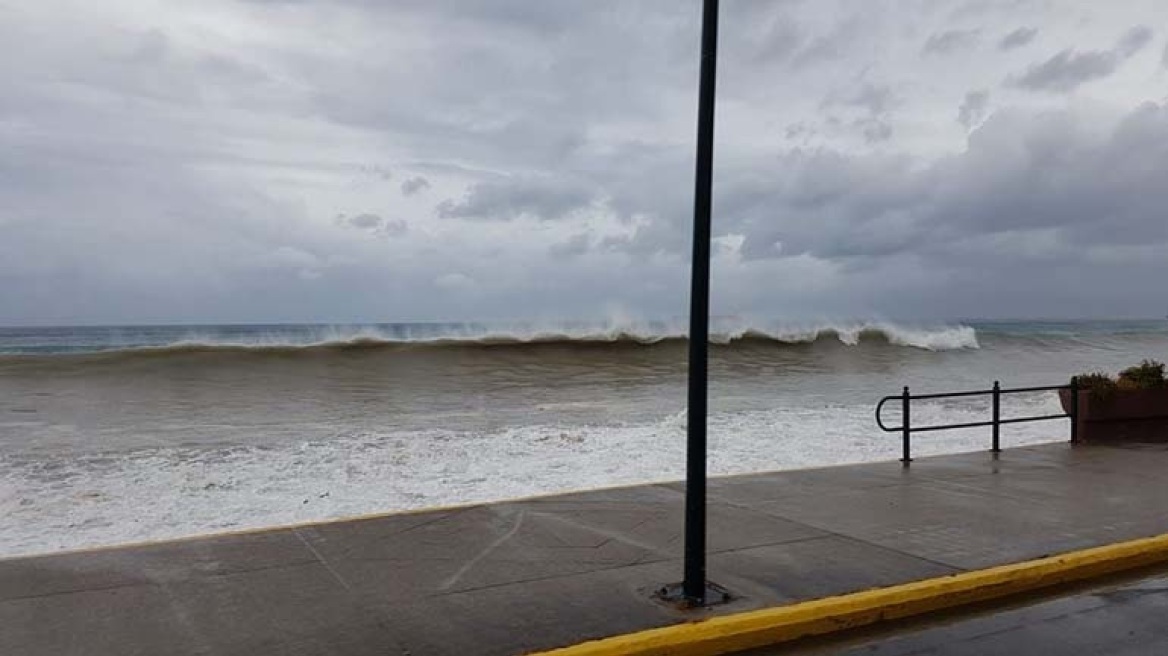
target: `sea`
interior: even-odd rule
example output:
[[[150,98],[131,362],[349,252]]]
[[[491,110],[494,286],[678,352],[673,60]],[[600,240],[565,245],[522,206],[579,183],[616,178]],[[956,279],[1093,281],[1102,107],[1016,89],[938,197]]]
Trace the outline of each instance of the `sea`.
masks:
[[[363,325],[239,325],[0,328],[0,558],[394,511],[684,478],[687,356],[684,321],[604,321],[600,322],[414,323]],[[884,460],[897,467],[901,436],[880,431],[873,416],[877,401],[908,386],[916,393],[988,389],[996,379],[1005,387],[1064,385],[1075,372],[1117,371],[1147,358],[1168,360],[1168,321],[1024,322],[766,321],[719,317],[712,326],[710,357],[709,472],[720,475]],[[914,425],[988,420],[989,398],[971,397],[914,404]],[[991,446],[988,427],[918,434],[913,443],[917,455],[986,450]],[[1003,426],[1003,447],[1068,440],[1067,419]],[[1003,417],[1061,413],[1054,392],[1005,397]],[[887,411],[887,424],[900,422],[895,402]]]

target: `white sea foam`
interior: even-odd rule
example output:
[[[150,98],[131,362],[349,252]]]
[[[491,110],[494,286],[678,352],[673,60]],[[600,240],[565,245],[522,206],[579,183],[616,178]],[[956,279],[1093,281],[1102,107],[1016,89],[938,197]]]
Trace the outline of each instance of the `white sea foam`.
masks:
[[[533,344],[630,344],[649,345],[686,339],[689,330],[683,322],[643,321],[621,319],[600,323],[541,322],[500,325],[456,324],[403,324],[360,326],[300,326],[241,334],[189,331],[169,341],[139,343],[120,341],[93,345],[91,350],[156,354],[201,351],[255,351],[406,346],[509,346]],[[803,344],[832,339],[849,346],[856,346],[867,341],[936,351],[979,348],[976,332],[972,327],[961,325],[913,325],[879,321],[825,321],[809,323],[772,321],[737,318],[719,318],[712,322],[709,338],[712,344],[729,345],[748,340],[784,344]],[[71,352],[86,352],[85,347],[76,347]]]
[[[685,413],[675,413],[651,423],[610,426],[580,425],[532,425],[481,433],[436,430],[408,433],[358,433],[293,445],[215,449],[157,448],[111,456],[0,456],[0,556],[11,556],[326,519],[369,513],[494,500],[615,485],[682,479],[685,459]],[[712,415],[710,423],[710,471],[716,475],[893,459],[899,456],[898,436],[873,429],[870,406],[821,405]],[[988,429],[923,434],[915,440],[916,455],[987,449]],[[1005,446],[1065,439],[1067,428],[1064,421],[1010,426],[1003,430]],[[922,423],[984,420],[984,410],[959,404],[922,404],[913,417]],[[1007,412],[1042,414],[1059,412],[1057,398],[1049,395],[1008,405]]]

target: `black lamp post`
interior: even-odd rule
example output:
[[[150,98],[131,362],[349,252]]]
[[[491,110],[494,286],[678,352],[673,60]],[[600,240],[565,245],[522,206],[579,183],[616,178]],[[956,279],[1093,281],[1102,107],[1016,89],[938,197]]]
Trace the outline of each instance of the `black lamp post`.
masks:
[[[667,600],[687,607],[700,606],[727,600],[726,591],[706,583],[706,483],[709,309],[712,178],[718,10],[719,0],[704,0],[703,9],[694,207],[694,222],[690,303],[685,523],[684,579],[680,586],[668,586],[660,592]]]

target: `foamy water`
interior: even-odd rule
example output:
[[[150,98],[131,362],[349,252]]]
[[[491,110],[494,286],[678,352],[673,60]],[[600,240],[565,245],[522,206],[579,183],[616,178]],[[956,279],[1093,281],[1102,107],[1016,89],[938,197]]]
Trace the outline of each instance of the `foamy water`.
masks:
[[[495,500],[624,484],[676,480],[685,477],[685,413],[679,413],[655,423],[628,426],[532,425],[485,433],[434,430],[408,433],[364,433],[271,448],[237,447],[214,449],[149,448],[113,457],[98,455],[55,458],[0,457],[0,512],[5,518],[0,554],[15,555],[318,520],[370,513]],[[710,422],[710,473],[716,475],[897,459],[900,452],[899,435],[873,432],[869,407],[829,406],[713,415]],[[937,432],[916,438],[914,453],[924,455],[988,449],[987,430]],[[1011,447],[1050,441],[1066,434],[1066,421],[1006,428],[1004,442]],[[934,410],[918,412],[918,421],[977,421],[977,413]],[[1026,411],[1035,414],[1057,412],[1057,400],[1049,397],[1030,404]]]
[[[671,331],[625,326],[509,332],[473,326],[444,331],[434,326],[337,329],[208,328],[124,329],[111,333],[0,336],[0,404],[0,556],[18,555],[599,487],[682,479],[685,470],[685,344]],[[871,415],[876,401],[908,384],[917,392],[985,388],[997,377],[1006,385],[1062,384],[1072,372],[1123,367],[1145,357],[1164,357],[1168,339],[1155,325],[1093,328],[1037,325],[912,327],[873,321],[815,326],[730,326],[711,358],[710,473],[718,475],[873,461],[894,461],[900,454],[899,435],[878,431]],[[921,434],[913,440],[918,455],[989,449],[989,428]],[[914,406],[914,424],[987,420],[988,399],[971,399]],[[1004,427],[1006,447],[1067,439],[1066,420]],[[1053,393],[1008,399],[1005,415],[1059,413]]]

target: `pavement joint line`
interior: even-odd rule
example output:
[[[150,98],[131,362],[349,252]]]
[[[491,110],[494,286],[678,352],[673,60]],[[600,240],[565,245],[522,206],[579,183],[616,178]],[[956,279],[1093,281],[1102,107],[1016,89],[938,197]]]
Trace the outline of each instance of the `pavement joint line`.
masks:
[[[710,549],[706,552],[709,556],[728,555],[769,547],[795,545],[807,542],[829,539],[838,537],[826,532],[822,534],[755,544],[748,544],[736,547],[723,549]],[[873,545],[872,546],[879,547],[879,545]],[[859,540],[852,541],[863,542]]]
[[[12,602],[17,602],[40,599],[44,599],[66,595],[94,592],[106,592],[128,588],[147,587],[161,588],[162,584],[152,581],[139,581],[134,582],[114,584],[102,586],[72,589],[58,590],[49,592],[8,597],[0,597],[0,605]]]
[[[440,592],[446,592],[456,585],[462,577],[472,570],[475,566],[499,547],[508,541],[518,533],[528,512],[521,509],[517,514],[513,524],[506,533],[494,540],[461,566],[456,572],[441,583],[438,588]]]
[[[659,546],[636,539],[630,534],[644,524],[657,519],[657,517],[650,517],[630,528],[623,531],[608,528],[574,518],[570,519],[541,511],[531,511],[531,514],[545,521],[555,522],[606,537],[608,541],[616,540],[626,545],[640,549],[644,551],[656,553],[664,557],[669,558],[667,551]]]
[[[829,535],[824,537],[832,537],[844,541],[859,544],[869,548],[924,562],[943,568],[952,570],[956,573],[970,571],[970,568],[924,556],[887,545],[880,542],[873,541],[841,533],[837,533],[828,531]]]
[[[825,527],[799,520],[771,511],[757,508],[757,512],[801,526],[812,530],[821,532],[822,534],[792,541],[775,543],[773,544],[785,544],[801,542],[805,540],[828,538],[835,538],[864,545],[881,550],[930,563],[944,568],[966,572],[967,568],[929,558],[895,548],[887,545],[831,530]],[[739,508],[750,508],[735,502],[726,502],[730,505]],[[737,550],[743,550],[754,547],[745,547]],[[770,545],[757,545],[761,546],[772,546]]]
[[[1076,582],[1168,561],[1168,533],[1149,537],[1080,550],[1042,558],[787,605],[720,616],[591,641],[538,653],[531,656],[708,656],[733,653],[836,632],[1015,595],[1070,582]]]
[[[149,587],[162,589],[177,581],[202,580],[213,580],[276,570],[297,568],[312,565],[324,564],[314,558],[301,559],[251,567],[234,568],[224,571],[205,572],[184,578],[171,580],[148,578],[143,580],[105,585],[70,588],[48,592],[13,596],[0,596],[0,605],[10,602],[96,592],[107,592],[115,590]]]
[[[318,563],[322,565],[337,582],[347,591],[352,591],[352,587],[320,553],[305,537],[297,527],[290,530],[299,540],[313,555]]]
[[[679,566],[681,562],[680,557],[672,557],[646,561],[637,560],[630,563],[619,563],[608,565],[595,569],[585,570],[564,574],[554,574],[515,580],[502,581],[470,587],[456,588],[446,591],[421,595],[425,598],[432,598],[447,597],[531,583],[561,579],[568,579],[595,574],[645,565],[653,565],[666,562],[676,562]]]

